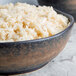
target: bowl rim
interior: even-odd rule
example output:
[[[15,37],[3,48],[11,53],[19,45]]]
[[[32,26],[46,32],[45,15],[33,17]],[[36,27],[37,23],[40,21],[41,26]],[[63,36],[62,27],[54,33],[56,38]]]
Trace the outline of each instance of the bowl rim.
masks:
[[[38,39],[28,40],[19,41],[13,42],[0,42],[0,44],[16,44],[25,43],[29,43],[36,42],[43,41],[47,40],[52,39],[59,36],[68,30],[73,26],[74,22],[74,17],[71,15],[63,12],[54,8],[56,12],[65,16],[69,19],[70,22],[69,26],[62,31],[52,36],[47,37]]]

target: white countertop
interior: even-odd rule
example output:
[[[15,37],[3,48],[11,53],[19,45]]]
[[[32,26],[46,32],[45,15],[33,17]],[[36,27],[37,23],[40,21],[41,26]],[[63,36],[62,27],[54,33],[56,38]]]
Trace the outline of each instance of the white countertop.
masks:
[[[75,24],[73,29],[72,32],[72,37],[71,35],[70,39],[67,44],[64,50],[54,59],[50,62],[44,67],[39,70],[29,73],[26,74],[16,75],[13,76],[76,76],[76,24]]]

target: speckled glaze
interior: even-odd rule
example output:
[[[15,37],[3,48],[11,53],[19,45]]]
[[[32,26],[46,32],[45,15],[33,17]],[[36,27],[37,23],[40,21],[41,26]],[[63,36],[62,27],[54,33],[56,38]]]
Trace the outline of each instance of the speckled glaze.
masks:
[[[70,34],[74,21],[73,17],[69,15],[64,13],[57,10],[56,10],[57,12],[62,14],[68,17],[70,22],[70,24],[68,28],[67,28],[63,31],[53,36],[45,38],[33,40],[25,41],[16,42],[12,42],[0,43],[0,74],[4,75],[8,74],[8,75],[10,74],[14,74],[25,73],[36,70],[36,69],[40,68],[46,64],[55,57],[62,51],[66,44],[69,38]]]

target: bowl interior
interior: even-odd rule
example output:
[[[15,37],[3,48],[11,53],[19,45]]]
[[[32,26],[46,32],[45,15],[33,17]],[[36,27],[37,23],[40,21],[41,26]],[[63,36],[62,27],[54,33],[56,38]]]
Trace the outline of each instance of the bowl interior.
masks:
[[[6,4],[13,3],[14,4],[18,2],[31,4],[34,5],[38,6],[39,5],[41,4],[37,2],[39,2],[39,0],[0,0],[0,5],[5,5]],[[69,28],[68,26],[65,30],[64,30],[57,34],[53,36],[52,35],[51,38],[53,38],[57,36],[57,35],[61,34],[72,26],[73,26],[74,20],[74,18],[70,15],[60,11],[56,9],[55,9],[58,13],[62,14],[68,18],[70,22]],[[45,40],[49,38],[50,38],[50,37],[46,37],[48,38],[44,38],[32,40],[27,40],[26,42],[33,42],[41,40]],[[4,42],[7,43],[17,43],[15,42]],[[21,43],[22,42],[23,42],[25,41],[17,41]]]

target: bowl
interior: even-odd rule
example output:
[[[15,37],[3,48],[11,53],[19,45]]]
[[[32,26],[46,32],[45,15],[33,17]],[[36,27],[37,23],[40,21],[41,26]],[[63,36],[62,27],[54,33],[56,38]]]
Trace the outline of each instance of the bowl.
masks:
[[[68,18],[70,22],[69,26],[66,29],[59,33],[53,36],[45,38],[38,39],[32,40],[23,41],[15,42],[8,42],[0,43],[0,74],[3,75],[17,74],[30,72],[38,69],[44,66],[45,65],[51,60],[59,54],[64,48],[70,36],[71,30],[73,26],[74,22],[74,20],[72,16],[68,14],[62,12],[55,9],[58,13],[62,14],[67,17],[68,17]],[[12,0],[12,2],[19,1],[23,2],[25,1],[26,3],[26,0]],[[2,4],[8,3],[8,0],[4,0]],[[1,1],[3,0],[0,0]]]
[[[76,0],[38,0],[39,4],[41,5],[45,5],[50,6],[48,5],[52,6],[57,9],[70,14],[74,16],[76,22]]]

